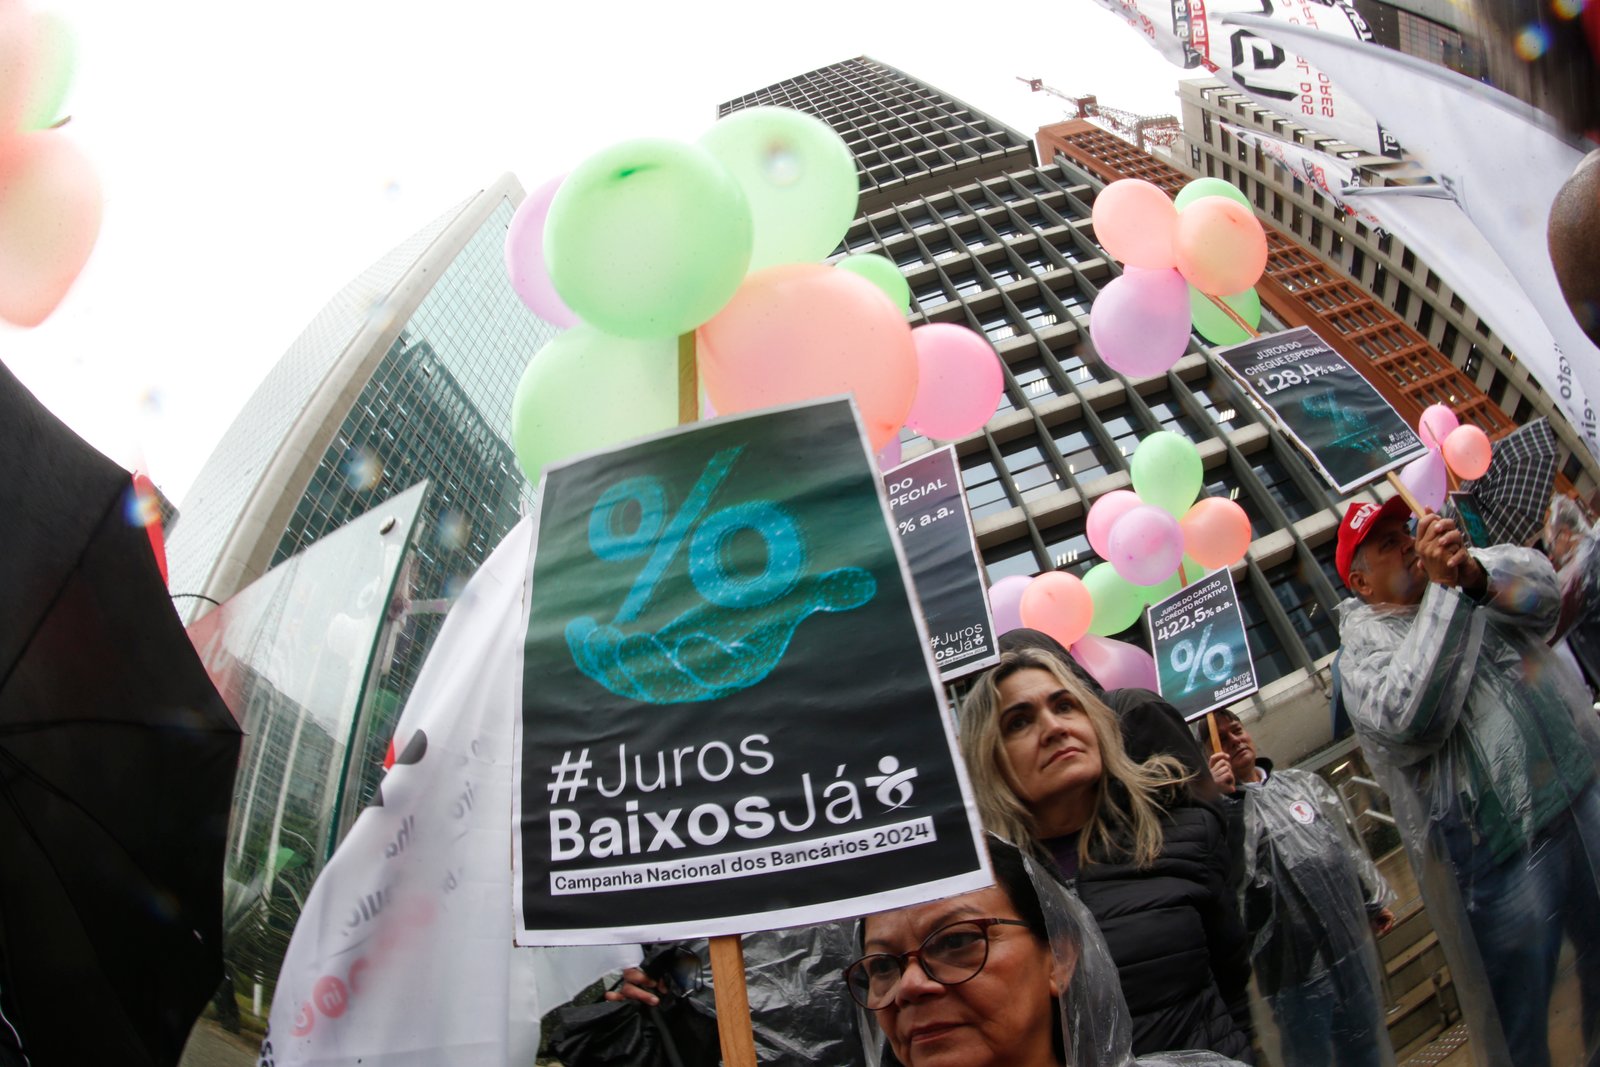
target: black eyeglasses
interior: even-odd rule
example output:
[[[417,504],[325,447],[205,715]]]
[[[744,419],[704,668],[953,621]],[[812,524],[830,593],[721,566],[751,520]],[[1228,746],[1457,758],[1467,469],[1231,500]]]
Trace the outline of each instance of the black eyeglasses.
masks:
[[[1024,921],[1000,918],[980,918],[952,922],[930,933],[916,950],[900,954],[886,953],[869,954],[851,964],[844,972],[847,986],[855,1002],[871,1011],[890,1005],[910,959],[916,958],[927,978],[946,986],[959,985],[975,977],[986,964],[990,945],[989,930],[996,925],[1028,926]]]

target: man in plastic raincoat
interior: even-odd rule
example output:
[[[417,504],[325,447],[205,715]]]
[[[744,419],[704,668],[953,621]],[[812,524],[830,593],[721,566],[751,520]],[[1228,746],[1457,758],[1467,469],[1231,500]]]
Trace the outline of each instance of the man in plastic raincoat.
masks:
[[[1335,565],[1356,598],[1341,604],[1341,683],[1359,740],[1389,795],[1458,993],[1480,1064],[1547,1065],[1590,1062],[1600,1047],[1600,901],[1596,872],[1600,854],[1600,797],[1594,784],[1600,745],[1583,683],[1544,643],[1557,622],[1561,600],[1554,571],[1539,553],[1507,545],[1468,549],[1454,523],[1428,511],[1410,533],[1403,502],[1352,504],[1340,525]],[[1582,1035],[1549,1023],[1563,940],[1570,942],[1582,1000]]]
[[[1395,1062],[1388,1037],[1378,957],[1369,931],[1384,932],[1393,923],[1388,886],[1360,843],[1334,788],[1317,774],[1292,769],[1274,770],[1270,760],[1259,758],[1251,737],[1234,714],[1217,712],[1222,752],[1213,757],[1214,777],[1225,789],[1234,790],[1229,802],[1242,817],[1244,869],[1240,908],[1252,938],[1251,961],[1259,991],[1271,1008],[1279,1033],[1284,1067],[1387,1067]]]

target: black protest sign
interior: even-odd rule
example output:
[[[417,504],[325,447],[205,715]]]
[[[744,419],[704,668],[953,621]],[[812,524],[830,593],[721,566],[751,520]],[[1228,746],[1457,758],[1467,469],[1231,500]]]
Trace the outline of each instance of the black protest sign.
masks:
[[[550,469],[542,480],[525,649],[514,839],[518,944],[619,943],[714,935],[832,920],[966,891],[989,883],[976,817],[876,473],[851,403],[834,401],[696,425]]]
[[[962,487],[954,446],[947,446],[917,457],[887,472],[883,477],[896,527],[920,603],[935,662],[946,681],[997,662],[999,650],[976,543]]]
[[[1254,693],[1258,687],[1238,599],[1229,571],[1222,568],[1149,607],[1148,618],[1160,694],[1188,720]]]
[[[1326,480],[1343,495],[1377,479],[1422,453],[1424,446],[1412,428],[1358,371],[1308,327],[1301,328],[1261,337],[1216,351],[1218,356],[1260,403],[1271,411],[1298,447],[1309,457]]]

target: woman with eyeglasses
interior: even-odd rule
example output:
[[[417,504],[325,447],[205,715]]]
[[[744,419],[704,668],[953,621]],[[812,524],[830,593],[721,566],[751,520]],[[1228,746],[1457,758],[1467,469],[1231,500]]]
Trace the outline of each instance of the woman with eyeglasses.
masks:
[[[989,846],[996,886],[935,902],[869,916],[861,923],[862,956],[845,970],[846,985],[859,1008],[859,1026],[870,1067],[1127,1067],[1135,1062],[1129,1046],[1130,1020],[1111,964],[1090,916],[1054,876],[1008,843],[990,837]],[[1183,1053],[1138,1061],[1143,1066],[1221,1064],[1229,1062],[1209,1053]]]
[[[1126,755],[1115,714],[1056,657],[1036,650],[1004,653],[999,664],[981,677],[963,703],[960,719],[961,746],[985,828],[1051,864],[1088,908],[1107,943],[1132,1020],[1132,1048],[1139,1055],[1179,1049],[1205,1049],[1250,1063],[1247,940],[1228,886],[1229,858],[1223,813],[1188,792],[1188,771],[1171,756],[1155,755],[1137,763]]]

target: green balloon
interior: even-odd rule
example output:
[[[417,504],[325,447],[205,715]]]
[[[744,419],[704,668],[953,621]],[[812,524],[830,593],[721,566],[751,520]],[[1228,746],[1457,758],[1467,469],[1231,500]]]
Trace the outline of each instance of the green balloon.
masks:
[[[567,306],[590,325],[622,338],[668,338],[689,332],[715,315],[730,299],[747,272],[752,244],[751,212],[743,192],[728,170],[700,147],[667,140],[643,139],[617,144],[590,157],[569,173],[552,201],[545,224],[544,251],[553,285]]]
[[[1203,293],[1191,285],[1189,289],[1190,307],[1194,330],[1213,345],[1231,345],[1249,339],[1250,334],[1233,321]],[[1240,293],[1223,297],[1224,302],[1250,324],[1252,328],[1259,326],[1261,315],[1260,295],[1252,288]]]
[[[21,122],[22,130],[37,130],[49,128],[61,119],[61,110],[71,83],[76,59],[76,46],[72,32],[65,22],[53,14],[39,13],[34,16],[35,38],[35,66],[34,81]]]
[[[874,252],[846,256],[837,262],[836,267],[862,276],[879,288],[904,312],[910,309],[911,293],[909,284],[893,261]]]
[[[1083,583],[1088,590],[1093,604],[1093,614],[1088,633],[1099,636],[1110,636],[1121,632],[1139,621],[1145,608],[1144,589],[1129,582],[1118,574],[1111,563],[1103,562],[1091,568],[1083,577]]]
[[[808,114],[783,107],[760,107],[737,111],[714,124],[698,143],[732,173],[748,200],[754,224],[754,238],[749,270],[793,262],[815,262],[826,258],[842,241],[855,215],[858,199],[858,179],[854,157],[842,139],[828,124]]]
[[[1194,180],[1185,185],[1174,198],[1174,205],[1180,211],[1191,202],[1206,196],[1225,196],[1253,211],[1253,206],[1246,195],[1229,182],[1213,177],[1203,177]]]
[[[561,333],[541,349],[528,364],[517,387],[512,410],[512,438],[518,462],[530,482],[537,484],[544,467],[555,461],[670,428],[678,422],[677,346],[675,339],[644,341],[612,337],[584,323]]]
[[[1168,431],[1157,431],[1141,440],[1130,462],[1130,475],[1134,490],[1144,503],[1156,506],[1181,519],[1196,498],[1203,484],[1203,464],[1197,449],[1185,436]]]

